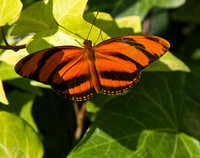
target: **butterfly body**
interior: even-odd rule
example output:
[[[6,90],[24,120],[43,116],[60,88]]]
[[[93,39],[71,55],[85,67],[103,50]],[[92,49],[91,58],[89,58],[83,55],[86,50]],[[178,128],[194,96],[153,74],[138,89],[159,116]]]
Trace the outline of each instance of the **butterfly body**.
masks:
[[[141,70],[164,54],[169,49],[170,45],[167,41],[159,37],[152,36],[133,35],[129,36],[125,36],[113,38],[104,41],[93,47],[91,40],[84,40],[84,48],[73,46],[62,46],[45,49],[29,55],[20,60],[15,67],[15,71],[20,75],[27,78],[32,79],[51,85],[54,90],[65,97],[68,97],[76,101],[81,101],[86,100],[93,96],[95,92],[99,93],[100,89],[103,93],[112,95],[119,94],[124,92],[137,83],[141,73]]]
[[[89,71],[91,76],[90,75],[92,82],[92,83],[94,86],[95,91],[98,93],[99,93],[100,83],[98,75],[95,64],[95,51],[93,45],[92,47],[92,42],[90,40],[86,40],[83,42],[84,46],[83,50],[84,56],[85,58],[88,63],[89,67]]]

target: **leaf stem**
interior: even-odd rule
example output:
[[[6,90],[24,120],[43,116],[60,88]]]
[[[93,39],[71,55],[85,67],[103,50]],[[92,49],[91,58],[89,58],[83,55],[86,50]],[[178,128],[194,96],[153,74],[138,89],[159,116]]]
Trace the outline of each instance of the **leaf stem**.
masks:
[[[3,40],[6,45],[7,46],[0,45],[0,49],[10,49],[14,51],[17,51],[21,49],[26,48],[26,47],[25,43],[24,45],[17,45],[19,46],[13,45],[9,45],[6,39],[3,26],[0,26],[3,39]]]

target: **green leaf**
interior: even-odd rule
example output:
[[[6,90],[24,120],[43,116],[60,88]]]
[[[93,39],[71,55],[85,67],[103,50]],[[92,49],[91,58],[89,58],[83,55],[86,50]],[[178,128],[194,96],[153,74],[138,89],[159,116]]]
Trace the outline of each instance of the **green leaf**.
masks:
[[[28,158],[26,157],[33,158],[42,158],[43,154],[43,149],[41,141],[35,132],[29,125],[29,124],[24,121],[18,117],[14,115],[7,112],[1,111],[0,112],[0,125],[1,123],[0,130],[0,143],[1,145],[0,150],[0,154],[2,158],[8,158],[12,157],[21,158]]]
[[[185,0],[170,0],[166,1],[162,0],[152,0],[154,1],[138,0],[135,1],[131,0],[123,0],[119,1],[113,10],[113,14],[116,17],[122,17],[132,15],[137,15],[141,17],[142,20],[150,10],[155,7],[166,8],[175,8],[179,7],[185,3],[187,1]]]
[[[200,77],[200,60],[191,65],[191,73],[187,74],[186,79],[186,85],[185,89],[186,95],[186,101],[185,105],[184,114],[183,119],[184,117],[183,124],[184,130],[188,133],[194,136],[199,139],[200,139],[200,132],[199,134],[200,126],[200,95],[199,91],[200,87],[200,81],[199,83]]]
[[[141,34],[142,30],[141,20],[139,16],[128,16],[124,17],[115,19],[115,21],[119,29],[120,27],[120,29],[124,31],[122,32],[121,36],[124,35],[122,36],[127,35],[131,35],[132,33],[130,32],[131,28],[133,33],[134,31],[134,34]],[[118,36],[120,36],[119,34]]]
[[[117,97],[107,102],[101,109],[92,125],[88,130],[78,145],[71,152],[68,157],[70,158],[99,157],[108,157],[112,158],[121,157],[132,157],[137,158],[141,157],[148,158],[146,157],[161,158],[187,158],[200,157],[200,144],[198,140],[193,137],[186,134],[182,130],[181,124],[184,119],[182,113],[184,109],[184,102],[185,98],[184,91],[184,83],[185,73],[179,72],[162,73],[144,72],[141,77],[141,81],[125,95]],[[191,125],[191,129],[195,126]]]
[[[166,31],[169,27],[169,22],[170,14],[168,10],[161,9],[159,8],[155,8],[151,13],[151,17],[150,17],[151,19],[149,28],[148,35],[160,35]]]
[[[14,35],[18,35],[35,32],[37,34],[31,42],[27,46],[28,52],[34,52],[42,49],[60,45],[76,45],[80,46],[84,39],[86,39],[90,28],[91,28],[91,24],[87,22],[83,19],[82,15],[85,9],[86,3],[87,5],[87,0],[75,0],[77,1],[72,0],[64,1],[66,0],[55,1],[49,0],[48,3],[38,2],[27,8],[23,11],[18,21],[11,34]],[[100,30],[94,26],[90,34],[90,40],[94,41],[98,38],[98,34]],[[69,30],[82,37],[83,39],[73,34],[57,25],[56,26],[56,22]],[[105,38],[106,34],[102,32],[102,34]]]
[[[8,22],[19,14],[22,8],[22,4],[20,0],[1,0],[0,3],[0,26],[3,26]]]
[[[20,35],[30,33],[37,33],[43,30],[51,30],[50,26],[54,21],[53,16],[51,12],[52,8],[48,8],[52,6],[47,6],[47,5],[44,1],[40,1],[35,3],[29,7],[24,9],[21,14],[16,26],[14,28],[12,32],[11,31],[11,35]]]
[[[3,81],[4,81],[8,80],[13,79],[21,77],[17,74],[16,73],[14,70],[14,67],[11,65],[9,65],[3,62],[0,62],[0,75]]]
[[[31,83],[31,80],[25,79],[21,77],[14,71],[14,67],[11,65],[9,65],[3,62],[1,62],[0,65],[0,75],[3,81],[5,81],[11,85],[12,85],[26,91],[30,92],[39,96],[42,96],[42,92],[41,92],[40,88],[32,86],[31,87],[30,81]],[[42,87],[48,87],[46,86],[39,86]]]
[[[136,16],[129,16],[121,18],[114,20],[110,14],[106,13],[100,12],[96,20],[94,25],[101,29],[108,35],[106,38],[104,37],[103,36],[101,40],[109,39],[107,38],[112,37],[116,37],[120,36],[129,35],[138,34],[142,32],[141,22],[140,17]],[[84,19],[91,23],[92,23],[94,18],[97,13],[98,12],[93,12],[95,13],[88,13],[84,15]]]
[[[14,90],[14,91],[9,92],[7,96],[10,103],[9,106],[4,106],[0,109],[2,110],[13,113],[13,114],[17,114],[18,116],[22,118],[29,123],[36,132],[38,132],[38,130],[37,126],[34,121],[31,111],[32,111],[32,107],[34,99],[35,99],[35,95],[32,93],[25,93]]]
[[[190,70],[188,66],[183,62],[172,54],[173,53],[168,52],[158,60],[148,66],[143,70],[146,71],[181,71],[190,72]]]
[[[40,88],[31,84],[31,80],[20,77],[21,78],[6,81],[7,83],[16,87],[22,90],[24,90],[28,92],[32,93],[38,96],[42,96],[43,94]],[[42,87],[48,87],[46,86],[39,86]],[[42,85],[41,83],[40,85]]]
[[[110,95],[100,94],[96,94],[95,97],[94,97],[89,100],[87,100],[87,102],[86,111],[90,113],[97,113],[100,109],[100,107],[104,106],[106,103],[116,97],[117,97],[117,95],[109,96]]]
[[[5,92],[3,86],[3,84],[0,76],[0,102],[6,105],[10,104],[9,103],[6,97]]]
[[[172,157],[181,158],[188,158],[199,157],[200,155],[200,150],[199,152],[200,146],[200,142],[195,139],[183,133],[175,134],[163,132],[151,131],[143,131],[141,135],[138,142],[138,147],[136,147],[140,150],[138,151],[133,155],[141,155],[145,157],[149,157],[150,156],[154,158],[161,158],[159,157],[166,158],[174,158]],[[140,156],[136,156],[134,157],[138,157]],[[164,141],[168,140],[167,141],[167,142]]]

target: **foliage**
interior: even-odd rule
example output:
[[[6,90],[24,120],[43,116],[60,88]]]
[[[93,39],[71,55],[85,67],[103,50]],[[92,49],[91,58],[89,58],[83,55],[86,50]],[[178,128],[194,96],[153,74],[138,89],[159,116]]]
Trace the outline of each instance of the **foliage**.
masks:
[[[0,26],[4,26],[9,44],[21,45],[26,43],[26,49],[21,49],[16,52],[12,50],[1,50],[0,57],[0,150],[0,157],[14,157],[18,158],[29,157],[40,158],[63,157],[76,158],[111,157],[156,158],[196,158],[200,157],[200,116],[200,81],[200,51],[199,40],[200,36],[199,21],[199,7],[197,0],[171,0],[167,1],[157,0],[150,2],[143,0],[126,1],[122,0],[112,1],[82,0],[54,0],[34,2],[35,1],[23,2],[26,6],[21,12],[22,6],[21,0],[2,0],[0,4]],[[56,22],[85,39],[96,14],[97,8],[102,11],[97,18],[89,37],[94,42],[98,39],[97,43],[109,38],[125,35],[142,34],[142,26],[146,21],[151,20],[150,27],[148,33],[160,36],[168,40],[171,44],[171,51],[149,66],[143,71],[140,81],[131,90],[124,94],[116,96],[109,96],[101,94],[97,94],[87,102],[87,114],[85,120],[83,137],[74,147],[71,132],[76,127],[74,113],[71,109],[72,102],[56,94],[47,86],[20,77],[14,71],[14,66],[18,60],[30,53],[49,47],[63,45],[75,45],[79,46],[84,40],[58,26]],[[6,45],[1,38],[0,45]],[[97,39],[101,29],[101,38]],[[189,8],[195,8],[191,13]]]

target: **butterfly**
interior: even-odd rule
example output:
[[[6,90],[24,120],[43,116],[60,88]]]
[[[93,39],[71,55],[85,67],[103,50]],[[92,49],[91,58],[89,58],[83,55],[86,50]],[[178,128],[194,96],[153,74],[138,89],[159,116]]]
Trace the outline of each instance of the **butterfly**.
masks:
[[[113,95],[123,93],[136,84],[140,77],[141,70],[154,61],[159,58],[169,49],[170,45],[168,41],[159,37],[143,35],[131,35],[129,36],[125,36],[108,39],[94,46],[92,44],[91,40],[85,40],[83,43],[85,47],[69,46],[61,46],[45,49],[29,55],[20,60],[15,67],[15,71],[21,76],[38,81],[51,86],[56,92],[75,101],[84,101],[93,96],[95,92],[99,93],[101,91],[106,94]]]

